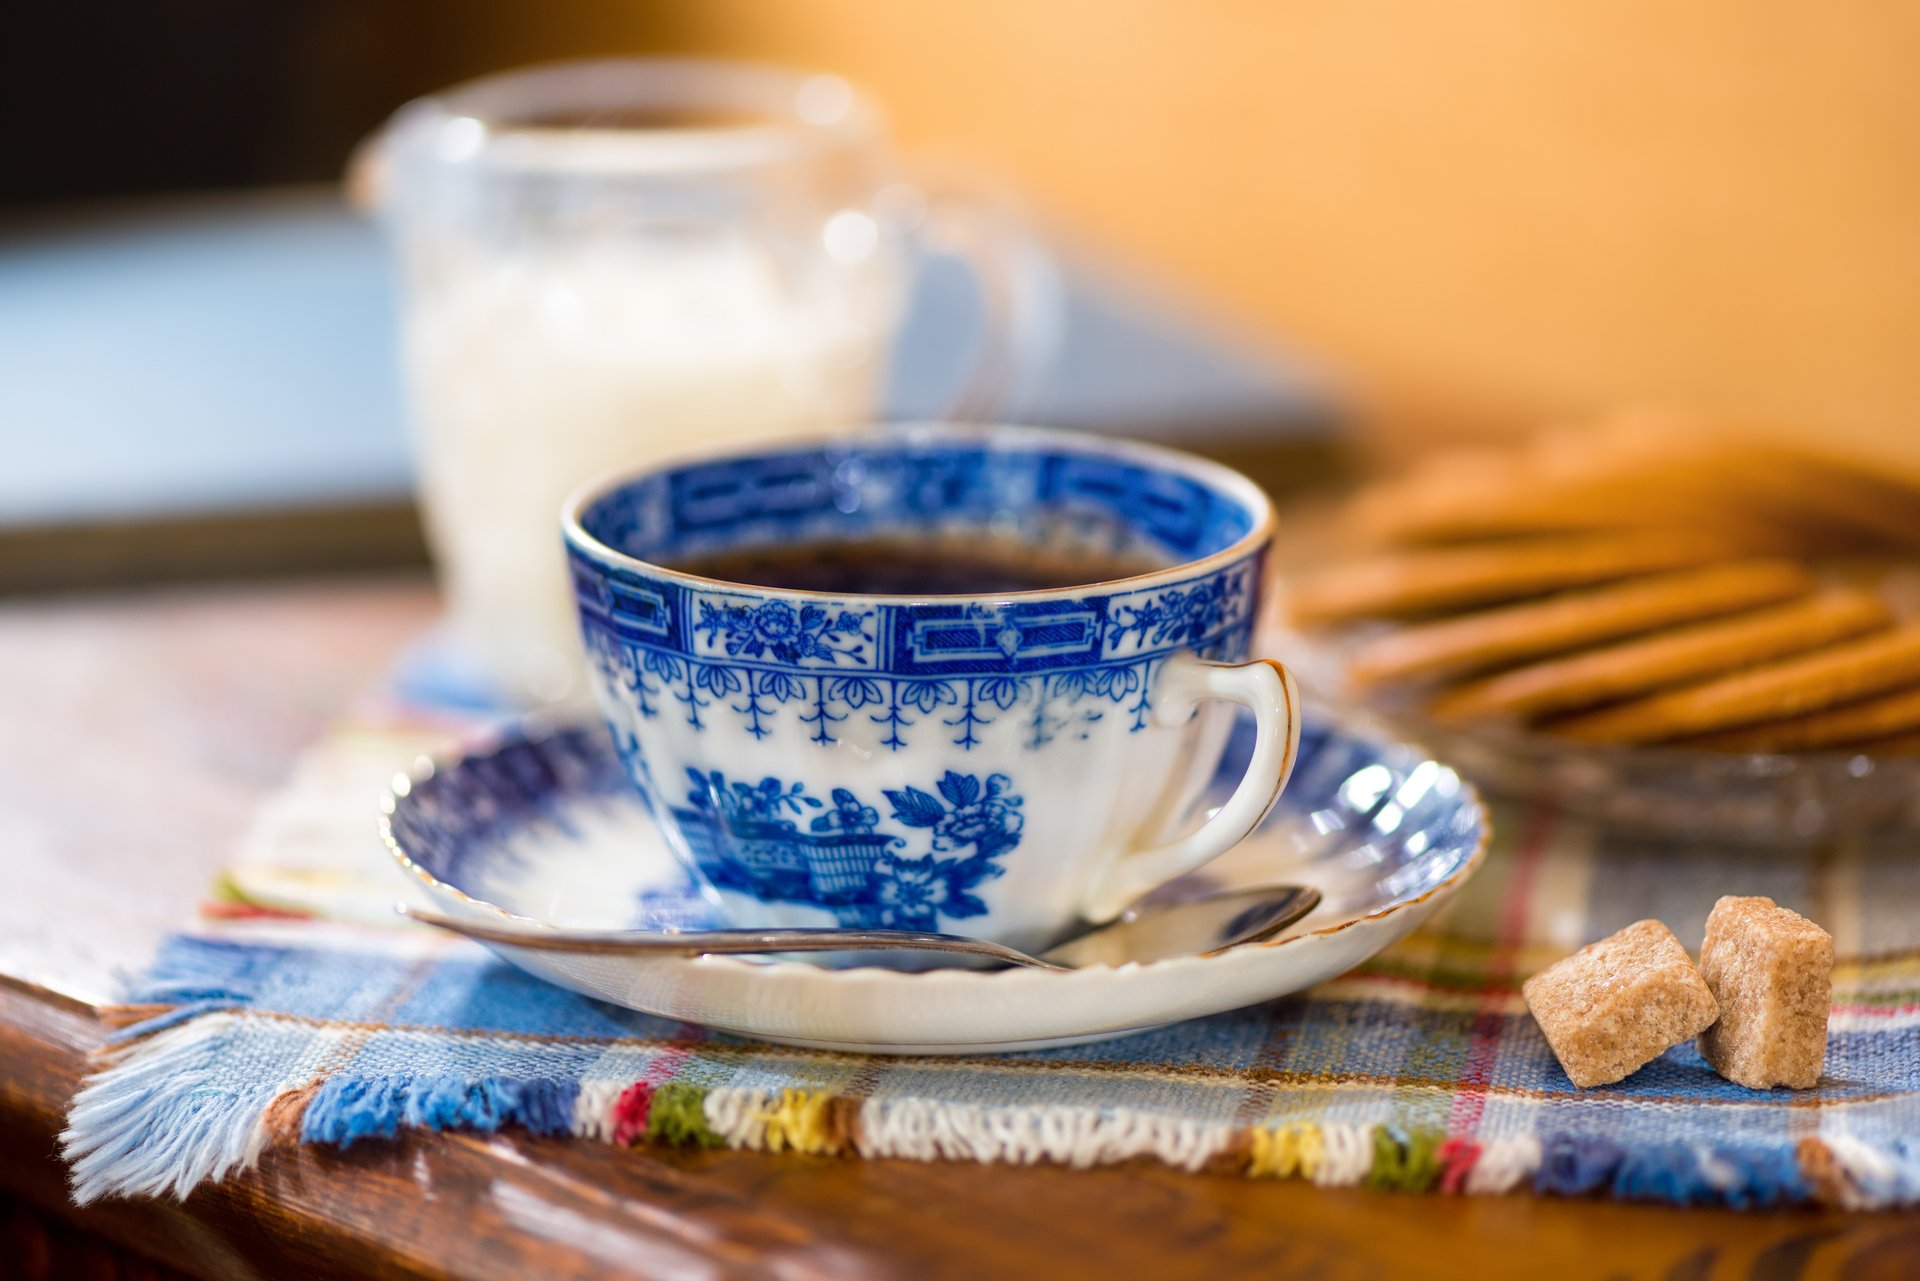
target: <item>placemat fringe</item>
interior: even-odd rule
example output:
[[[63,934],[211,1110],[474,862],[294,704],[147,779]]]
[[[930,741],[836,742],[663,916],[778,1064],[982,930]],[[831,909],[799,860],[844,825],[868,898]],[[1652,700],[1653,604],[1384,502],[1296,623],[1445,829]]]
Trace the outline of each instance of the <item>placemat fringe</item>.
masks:
[[[347,1147],[366,1138],[393,1138],[403,1129],[493,1131],[510,1122],[536,1135],[572,1134],[578,1083],[563,1080],[498,1078],[469,1079],[453,1076],[384,1075],[370,1078],[336,1076],[324,1081],[305,1110],[300,1127],[301,1140]]]
[[[238,1015],[211,1012],[161,1030],[123,1047],[109,1058],[109,1067],[91,1077],[75,1100],[60,1140],[73,1174],[73,1199],[82,1206],[106,1194],[184,1196],[195,1186],[252,1165],[268,1140],[267,1113],[280,1090],[276,1083],[248,1089],[207,1088],[210,1076],[221,1063]]]
[[[625,1146],[722,1147],[775,1152],[1092,1167],[1148,1158],[1178,1169],[1397,1191],[1495,1195],[1528,1186],[1537,1193],[1756,1208],[1813,1201],[1859,1210],[1920,1202],[1920,1143],[1875,1144],[1845,1133],[1805,1138],[1795,1148],[1669,1144],[1628,1147],[1598,1135],[1518,1136],[1473,1142],[1434,1129],[1326,1122],[1235,1126],[1118,1107],[998,1106],[912,1098],[856,1098],[838,1090],[711,1085],[665,1079],[629,1081],[434,1075],[326,1076],[323,1065],[351,1029],[297,1028],[310,1042],[296,1055],[306,1073],[251,1087],[210,1086],[217,1071],[228,1081],[245,1014],[244,958],[215,948],[213,963],[167,969],[141,990],[173,986],[199,1014],[152,1018],[117,1043],[76,1100],[62,1141],[81,1205],[110,1193],[183,1196],[195,1186],[250,1167],[272,1143],[315,1142],[344,1146],[409,1130],[490,1132],[511,1125],[536,1135],[571,1135]]]

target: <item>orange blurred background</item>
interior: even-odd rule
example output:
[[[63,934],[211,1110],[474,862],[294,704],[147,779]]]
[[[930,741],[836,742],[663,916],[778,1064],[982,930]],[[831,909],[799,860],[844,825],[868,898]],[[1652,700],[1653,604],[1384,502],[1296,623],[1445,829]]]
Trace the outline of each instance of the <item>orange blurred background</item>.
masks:
[[[1012,178],[1057,225],[1156,268],[1278,337],[1305,343],[1353,375],[1380,420],[1467,428],[1508,426],[1624,399],[1671,400],[1920,460],[1920,76],[1920,5],[1756,5],[1749,0],[1543,5],[1526,0],[1482,0],[1470,5],[1243,0],[1190,4],[1081,0],[870,3],[863,0],[687,0],[675,5],[583,10],[573,31],[533,7],[482,32],[487,62],[504,65],[540,52],[645,45],[760,58],[840,71],[877,93],[907,144],[958,152]]]
[[[842,72],[879,95],[907,147],[955,154],[1009,177],[1070,240],[1135,261],[1347,373],[1379,423],[1459,430],[1504,429],[1623,400],[1673,400],[1920,462],[1920,4],[1791,5],[1735,0],[1587,3],[1258,0],[971,0],[659,0],[338,2],[309,5],[289,47],[271,139],[301,172],[340,163],[347,145],[405,97],[472,74],[542,59],[595,53],[685,51],[762,59]]]

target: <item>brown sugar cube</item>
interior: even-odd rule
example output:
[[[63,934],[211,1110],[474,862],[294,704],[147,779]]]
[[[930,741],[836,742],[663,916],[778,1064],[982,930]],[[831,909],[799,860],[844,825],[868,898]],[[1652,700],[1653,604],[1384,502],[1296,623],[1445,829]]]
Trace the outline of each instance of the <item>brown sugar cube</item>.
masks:
[[[1700,968],[1719,1006],[1719,1019],[1699,1037],[1699,1050],[1723,1077],[1750,1088],[1812,1088],[1823,1073],[1834,949],[1829,933],[1792,910],[1779,907],[1769,897],[1720,897],[1708,918]]]
[[[1524,999],[1569,1078],[1580,1088],[1616,1083],[1676,1044],[1698,1036],[1713,1023],[1718,1013],[1713,994],[1671,931],[1657,920],[1641,920],[1539,972],[1523,984]]]

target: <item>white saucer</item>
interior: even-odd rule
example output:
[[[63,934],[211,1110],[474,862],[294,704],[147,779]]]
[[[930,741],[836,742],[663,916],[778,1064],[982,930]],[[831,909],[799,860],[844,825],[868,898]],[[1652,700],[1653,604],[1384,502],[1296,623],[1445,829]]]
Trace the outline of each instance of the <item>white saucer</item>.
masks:
[[[573,956],[500,946],[499,955],[530,973],[614,1004],[738,1034],[805,1047],[890,1054],[971,1054],[1035,1049],[1100,1040],[1279,997],[1337,976],[1405,936],[1457,890],[1483,861],[1489,830],[1487,815],[1469,784],[1416,749],[1309,723],[1292,780],[1274,811],[1252,838],[1205,870],[1158,893],[1280,882],[1312,884],[1324,894],[1321,906],[1282,939],[1217,955],[1059,973],[1035,970],[902,972],[878,967],[828,968],[804,961],[727,957]],[[587,928],[700,928],[722,924],[671,856],[600,728],[575,727],[508,738],[485,750],[397,779],[381,827],[395,856],[448,914],[473,919]],[[1223,764],[1212,801],[1222,800],[1240,774],[1250,734],[1241,734]]]

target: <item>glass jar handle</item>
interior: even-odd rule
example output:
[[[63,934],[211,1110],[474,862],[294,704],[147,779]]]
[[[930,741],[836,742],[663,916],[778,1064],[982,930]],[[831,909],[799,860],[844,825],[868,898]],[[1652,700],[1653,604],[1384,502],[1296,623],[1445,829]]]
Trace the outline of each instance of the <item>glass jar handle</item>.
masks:
[[[1050,358],[1057,347],[1062,324],[1064,299],[1057,262],[1009,195],[976,177],[922,170],[913,175],[923,209],[915,238],[931,250],[967,263],[982,298],[983,319],[979,353],[953,402],[938,416],[964,423],[1004,419],[1023,380]]]

